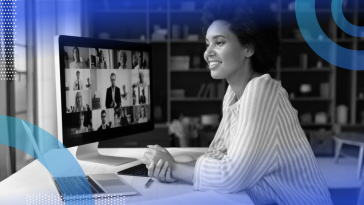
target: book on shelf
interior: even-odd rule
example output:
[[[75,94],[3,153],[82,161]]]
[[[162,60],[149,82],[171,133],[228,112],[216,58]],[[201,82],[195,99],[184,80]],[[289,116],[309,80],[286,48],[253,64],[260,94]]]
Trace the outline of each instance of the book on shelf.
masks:
[[[204,82],[200,87],[200,88],[197,95],[198,98],[201,98],[205,89],[206,85]]]

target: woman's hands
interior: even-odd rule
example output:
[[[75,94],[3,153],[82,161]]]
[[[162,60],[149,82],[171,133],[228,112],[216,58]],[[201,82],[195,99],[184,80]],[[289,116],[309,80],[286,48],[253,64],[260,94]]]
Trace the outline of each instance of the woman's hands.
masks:
[[[161,147],[158,145],[148,145],[149,149],[144,153],[144,157],[150,160],[150,162],[154,162],[156,164],[161,158],[162,162],[164,162],[168,161],[169,166],[172,168],[176,162],[173,157],[166,149]]]
[[[167,162],[166,160],[164,164],[161,158],[157,163],[156,166],[154,162],[153,162],[148,166],[148,176],[156,178],[159,182],[166,183],[172,183],[177,181],[179,179],[176,179],[172,178],[171,173],[171,169],[168,165],[168,160]]]
[[[163,148],[158,145],[148,145],[149,149],[145,152],[144,156],[145,157],[139,160],[146,165],[148,169],[148,176],[156,178],[158,181],[166,183],[171,183],[177,181],[177,179],[172,178],[172,169],[176,162],[173,157],[167,150]]]

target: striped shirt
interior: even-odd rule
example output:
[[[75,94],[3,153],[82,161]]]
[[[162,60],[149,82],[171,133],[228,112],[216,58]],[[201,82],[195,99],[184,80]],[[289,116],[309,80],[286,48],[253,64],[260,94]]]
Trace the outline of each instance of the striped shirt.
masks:
[[[288,94],[278,81],[271,78],[268,73],[249,81],[241,98],[235,103],[235,94],[229,86],[226,92],[223,103],[223,117],[215,136],[207,152],[198,159],[196,163],[193,177],[194,189],[203,191],[212,190],[225,193],[234,193],[245,190],[255,204],[270,204],[274,203],[294,205],[305,204],[309,205],[332,204],[327,186],[319,170],[311,148],[297,118],[298,112],[293,108],[288,99]]]

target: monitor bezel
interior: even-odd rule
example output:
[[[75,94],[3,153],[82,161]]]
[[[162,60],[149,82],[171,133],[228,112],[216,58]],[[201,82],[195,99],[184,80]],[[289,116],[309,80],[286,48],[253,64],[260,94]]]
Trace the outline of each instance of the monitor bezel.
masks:
[[[55,37],[55,50],[59,52],[56,55],[56,74],[57,104],[58,134],[58,138],[66,148],[83,145],[91,143],[103,141],[136,134],[154,130],[153,82],[153,73],[151,72],[153,63],[152,60],[153,58],[151,50],[151,45],[146,43],[141,43],[112,40],[90,38],[69,36],[60,35]],[[150,94],[149,98],[150,102],[150,119],[147,123],[136,124],[109,129],[101,131],[95,131],[79,134],[74,134],[72,138],[66,137],[66,133],[70,133],[70,130],[64,126],[67,114],[66,101],[65,70],[66,70],[64,62],[64,55],[63,48],[66,46],[91,48],[108,49],[120,50],[141,51],[149,53],[149,70]]]

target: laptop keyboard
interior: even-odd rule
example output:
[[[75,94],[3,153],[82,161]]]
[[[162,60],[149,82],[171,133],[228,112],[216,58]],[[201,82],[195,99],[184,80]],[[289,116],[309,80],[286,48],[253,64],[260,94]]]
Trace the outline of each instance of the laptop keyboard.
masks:
[[[57,187],[58,191],[62,194],[64,198],[68,196],[83,195],[87,195],[88,193],[88,187],[89,185],[93,194],[105,193],[88,175],[86,178],[81,176],[76,176],[74,177],[61,177],[55,178],[58,180],[53,179]],[[62,190],[63,192],[60,191]]]
[[[140,164],[142,165],[138,165],[124,170],[119,171],[117,174],[122,175],[141,176],[144,177],[148,177],[148,169],[147,169],[145,164]]]

